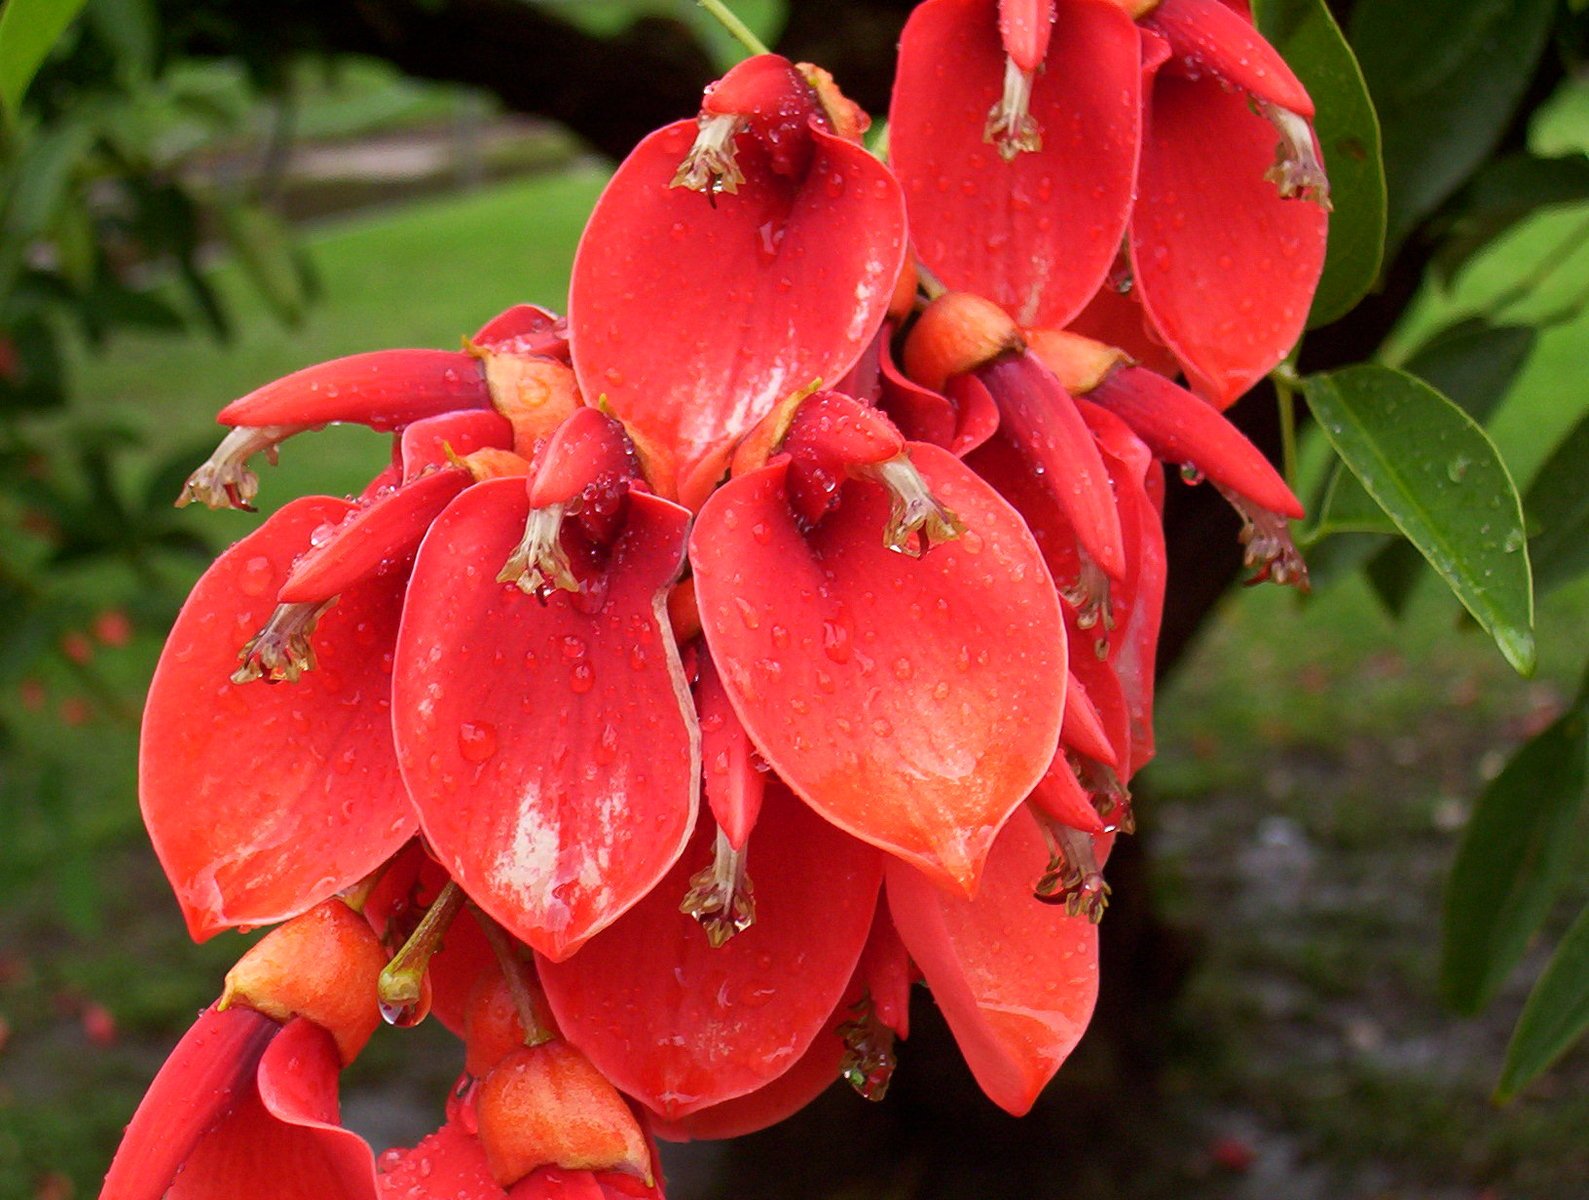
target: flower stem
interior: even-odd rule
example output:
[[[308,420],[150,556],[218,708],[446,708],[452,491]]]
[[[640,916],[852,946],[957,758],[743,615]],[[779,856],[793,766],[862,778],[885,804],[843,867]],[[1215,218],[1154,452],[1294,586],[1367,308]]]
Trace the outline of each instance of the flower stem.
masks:
[[[1298,473],[1297,428],[1295,405],[1295,390],[1301,384],[1292,360],[1288,359],[1271,372],[1270,378],[1277,396],[1282,448],[1282,471],[1287,484],[1295,491]]]
[[[531,993],[524,976],[524,964],[504,931],[496,921],[476,906],[470,905],[471,909],[498,962],[521,1025],[525,1032],[525,1044],[529,1046],[539,1045],[552,1040],[557,1035],[541,1017],[541,1008]]]
[[[770,53],[769,48],[727,6],[722,0],[697,0],[698,5],[712,16],[737,40],[753,55],[762,55]]]
[[[408,940],[381,972],[378,982],[378,997],[382,1005],[395,1010],[418,1004],[422,994],[422,981],[432,955],[439,949],[442,938],[465,898],[464,894],[456,883],[449,881],[437,896]]]

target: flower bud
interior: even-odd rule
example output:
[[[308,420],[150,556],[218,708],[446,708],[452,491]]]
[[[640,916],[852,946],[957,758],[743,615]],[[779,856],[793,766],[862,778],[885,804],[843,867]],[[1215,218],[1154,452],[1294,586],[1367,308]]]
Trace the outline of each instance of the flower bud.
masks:
[[[650,1153],[646,1137],[622,1096],[584,1055],[564,1041],[517,1049],[499,1063],[481,1086],[477,1110],[478,1133],[493,1175],[505,1189],[544,1165],[596,1171],[617,1170],[651,1181]]]
[[[1125,351],[1080,334],[1067,331],[1041,329],[1025,331],[1028,348],[1054,375],[1072,396],[1086,395],[1094,390],[1118,367],[1133,365],[1134,361]]]
[[[369,923],[339,899],[332,899],[276,928],[247,952],[227,974],[219,1008],[223,1010],[239,1003],[283,1023],[301,1015],[328,1031],[335,1040],[343,1063],[350,1063],[358,1054],[380,1021],[376,998],[377,981],[387,957]]]
[[[936,299],[922,314],[907,339],[904,351],[905,372],[916,382],[940,392],[952,377],[965,374],[1006,354],[1024,348],[1025,342],[1015,322],[996,304],[970,293],[950,292]]]

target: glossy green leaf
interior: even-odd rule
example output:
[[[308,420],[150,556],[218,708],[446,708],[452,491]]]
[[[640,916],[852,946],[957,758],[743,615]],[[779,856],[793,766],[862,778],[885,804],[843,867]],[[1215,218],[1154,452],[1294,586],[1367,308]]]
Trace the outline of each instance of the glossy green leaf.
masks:
[[[1442,3],[1408,3],[1404,0],[1358,0],[1353,7],[1348,31],[1380,119],[1389,199],[1387,254],[1392,256],[1407,232],[1457,189],[1494,149],[1526,91],[1545,45],[1556,0],[1446,0]]]
[[[1317,516],[1303,535],[1303,544],[1308,545],[1325,537],[1342,534],[1370,534],[1385,535],[1399,533],[1397,527],[1386,512],[1368,494],[1350,470],[1338,461],[1332,467],[1319,503],[1314,506]]]
[[[1587,752],[1585,711],[1582,696],[1570,711],[1522,747],[1476,801],[1446,886],[1440,987],[1448,1003],[1465,1014],[1479,1013],[1515,967],[1557,895],[1576,850],[1572,833],[1585,790]]]
[[[1585,908],[1563,937],[1545,971],[1527,1001],[1509,1045],[1497,1091],[1497,1099],[1508,1099],[1547,1069],[1589,1029],[1589,907]]]
[[[1481,318],[1472,318],[1443,329],[1418,348],[1404,365],[1408,373],[1418,376],[1463,408],[1477,423],[1484,424],[1508,393],[1538,341],[1538,330],[1530,326],[1493,325]],[[1377,553],[1366,564],[1367,577],[1375,593],[1390,615],[1400,618],[1423,571],[1423,561],[1410,544],[1400,540]],[[1539,572],[1534,563],[1536,586]]]
[[[1260,29],[1302,80],[1316,106],[1315,128],[1329,176],[1334,210],[1330,218],[1326,260],[1309,318],[1309,326],[1325,325],[1348,312],[1375,285],[1384,251],[1387,203],[1379,123],[1357,60],[1323,0],[1261,0],[1253,9]]]
[[[1527,488],[1524,507],[1535,533],[1529,548],[1537,585],[1542,592],[1575,579],[1589,569],[1589,439],[1589,416],[1583,417],[1555,449]]]
[[[1531,673],[1535,660],[1532,589],[1521,507],[1514,484],[1489,437],[1461,408],[1420,380],[1389,367],[1362,365],[1308,377],[1303,384],[1313,415],[1335,449],[1372,498],[1425,557],[1520,673]]]
[[[14,119],[24,94],[50,51],[83,6],[85,0],[7,0],[0,12],[0,101],[9,119]]]

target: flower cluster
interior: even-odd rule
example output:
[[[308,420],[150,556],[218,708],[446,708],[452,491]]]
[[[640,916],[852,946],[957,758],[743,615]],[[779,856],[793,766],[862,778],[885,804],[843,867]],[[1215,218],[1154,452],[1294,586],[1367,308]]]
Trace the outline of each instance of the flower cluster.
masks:
[[[1285,524],[1302,510],[1282,479],[1218,410],[1279,361],[1296,337],[1322,262],[1325,190],[1302,88],[1242,14],[1216,0],[926,0],[904,31],[886,164],[861,145],[867,120],[819,69],[759,55],[708,89],[699,117],[656,131],[620,166],[592,214],[575,258],[567,319],[529,305],[503,312],[456,351],[380,351],[309,368],[235,401],[219,417],[232,430],[182,498],[246,508],[259,487],[248,463],[298,432],[350,420],[393,435],[392,461],[357,498],[293,500],[215,561],[178,617],[148,695],[140,784],[146,824],[194,935],[285,922],[247,955],[156,1080],[114,1163],[104,1197],[659,1196],[653,1138],[729,1137],[780,1121],[841,1076],[873,1099],[885,1092],[916,980],[925,980],[988,1097],[1024,1113],[1079,1040],[1094,1005],[1107,850],[1131,826],[1130,779],[1152,755],[1153,661],[1165,586],[1163,462],[1215,485],[1245,514],[1248,561],[1261,577],[1306,584]],[[380,1159],[336,1123],[336,1078],[379,1021],[410,1024],[431,1012],[465,1041],[466,1066],[437,1135]]]

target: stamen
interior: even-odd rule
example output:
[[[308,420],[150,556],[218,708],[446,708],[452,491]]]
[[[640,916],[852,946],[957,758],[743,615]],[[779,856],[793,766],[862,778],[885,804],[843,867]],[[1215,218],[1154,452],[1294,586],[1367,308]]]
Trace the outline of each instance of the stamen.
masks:
[[[1010,162],[1024,152],[1039,152],[1042,147],[1041,126],[1029,113],[1034,74],[1023,70],[1007,55],[1001,99],[990,109],[984,132],[984,141],[994,146],[1005,161]]]
[[[735,159],[734,136],[746,125],[737,114],[716,114],[702,113],[698,119],[698,131],[695,140],[670,183],[671,187],[682,187],[703,193],[710,199],[720,193],[735,194],[744,177]]]
[[[1095,653],[1100,660],[1105,659],[1108,653],[1107,633],[1112,632],[1116,624],[1110,597],[1110,581],[1105,571],[1078,545],[1077,550],[1080,565],[1076,581],[1058,589],[1062,599],[1076,610],[1076,623],[1078,628],[1085,631],[1101,626],[1101,631],[1094,644]]]
[[[905,455],[862,468],[858,473],[876,480],[889,491],[891,503],[890,518],[884,532],[884,543],[891,550],[917,559],[935,545],[958,539],[965,533],[965,527],[956,515],[937,500],[918,471]]]
[[[260,679],[268,683],[296,683],[304,672],[316,668],[316,659],[310,638],[320,618],[336,602],[334,596],[328,600],[278,605],[265,625],[240,651],[238,657],[242,665],[230,676],[232,682],[239,685]]]
[[[838,1026],[837,1031],[846,1047],[840,1066],[840,1074],[861,1097],[872,1101],[880,1101],[885,1098],[897,1061],[894,1049],[895,1034],[877,1017],[870,995],[866,994],[851,1008],[854,1017]]]
[[[680,911],[694,918],[703,927],[712,948],[721,948],[735,935],[751,927],[755,920],[755,906],[752,883],[746,871],[746,853],[732,847],[723,831],[719,829],[716,835],[713,864],[692,875],[689,888],[679,907]]]
[[[1311,129],[1306,119],[1288,109],[1260,100],[1257,104],[1260,113],[1273,124],[1279,135],[1274,164],[1265,172],[1265,179],[1275,183],[1281,197],[1310,200],[1327,212],[1332,211],[1329,182],[1325,170],[1316,153]]]
[[[532,510],[527,521],[524,537],[496,578],[500,583],[514,583],[523,593],[545,600],[555,588],[576,593],[582,589],[561,542],[560,533],[566,505],[554,504],[544,508]]]
[[[1094,924],[1099,923],[1107,906],[1110,890],[1098,867],[1090,835],[1062,824],[1040,818],[1050,849],[1050,860],[1034,891],[1034,897],[1044,903],[1064,906],[1070,916],[1084,915]]]
[[[1114,769],[1103,762],[1078,754],[1071,753],[1068,758],[1083,788],[1089,795],[1095,809],[1105,822],[1105,831],[1130,834],[1136,832],[1131,793]]]
[[[289,437],[313,426],[273,425],[256,427],[241,426],[230,430],[207,460],[189,476],[175,504],[178,509],[196,501],[212,509],[230,508],[254,512],[253,501],[259,489],[259,478],[246,464],[256,453],[264,453],[271,466],[277,463],[276,447]]]
[[[424,979],[431,957],[440,949],[443,937],[466,897],[456,883],[448,881],[406,942],[380,973],[377,983],[377,997],[380,1014],[387,1024],[405,1026],[416,1023],[423,994]]]
[[[1287,519],[1274,511],[1259,507],[1232,490],[1216,485],[1220,492],[1242,517],[1244,525],[1238,537],[1245,548],[1244,565],[1255,570],[1255,574],[1247,581],[1249,585],[1267,581],[1294,586],[1304,593],[1311,591],[1307,566],[1292,539]]]

